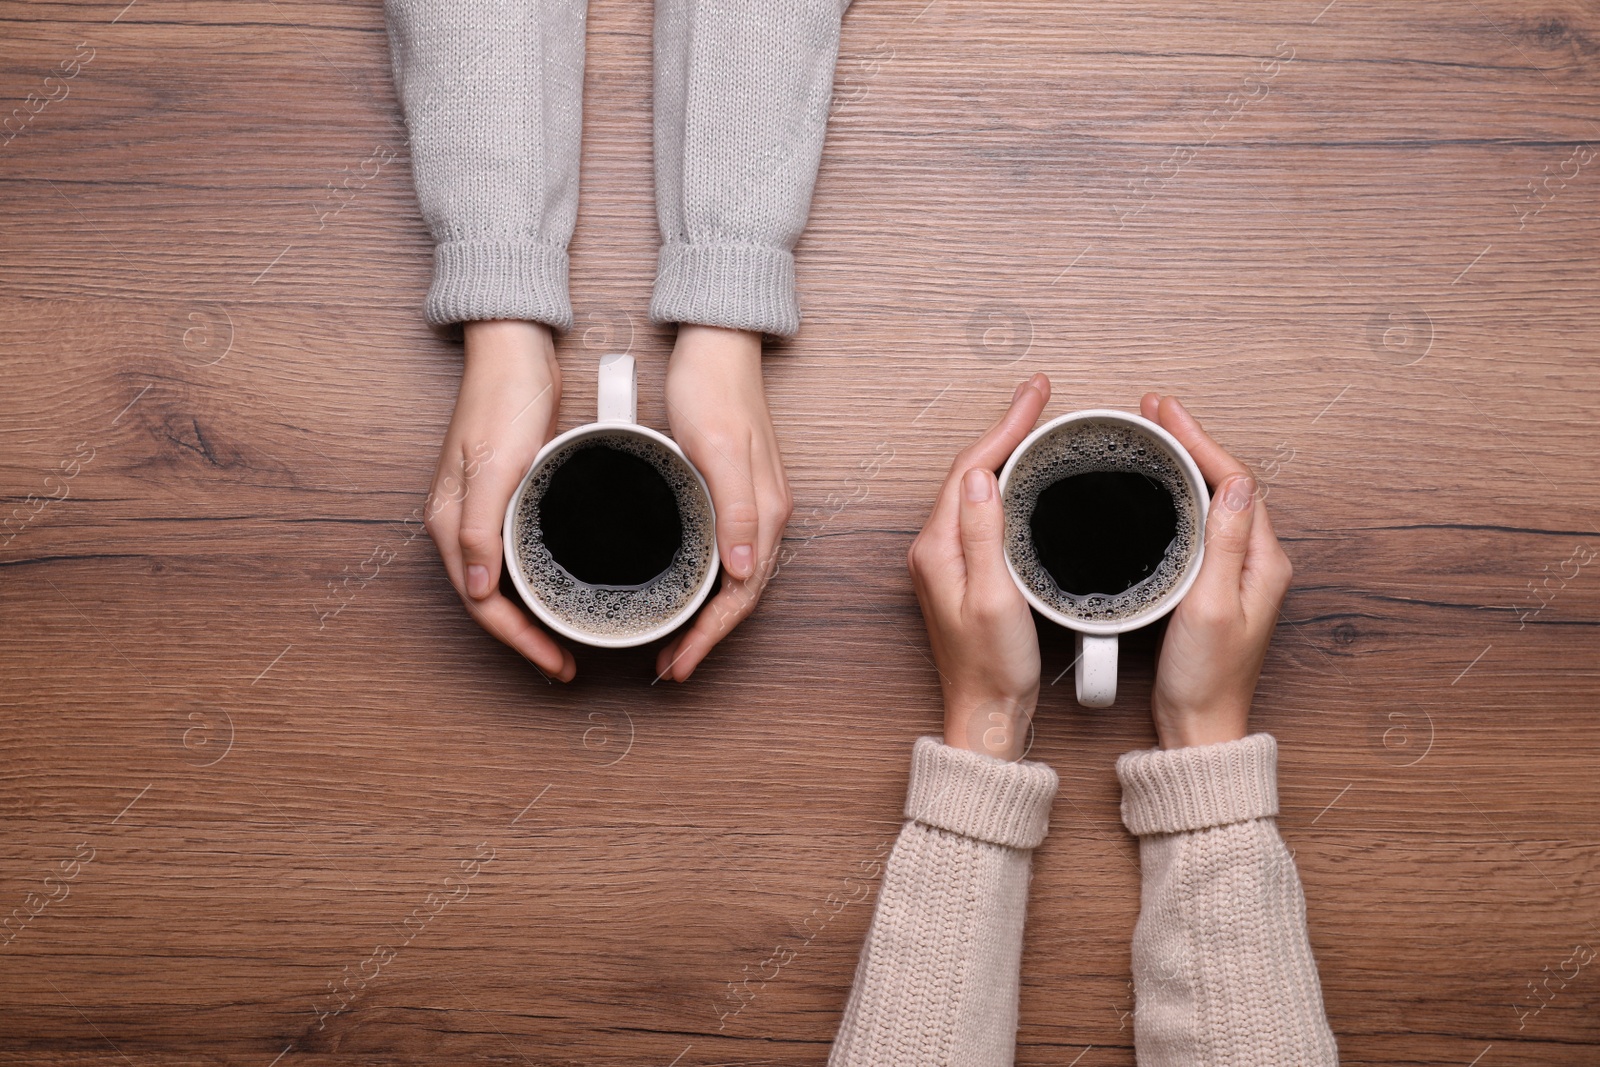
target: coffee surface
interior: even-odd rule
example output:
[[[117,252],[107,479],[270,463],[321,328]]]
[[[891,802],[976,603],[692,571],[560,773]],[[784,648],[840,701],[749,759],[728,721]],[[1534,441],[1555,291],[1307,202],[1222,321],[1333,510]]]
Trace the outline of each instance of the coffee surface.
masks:
[[[715,546],[713,514],[704,486],[686,460],[654,439],[623,431],[595,433],[575,440],[547,458],[530,480],[518,504],[514,527],[515,563],[536,600],[553,615],[583,633],[612,637],[642,634],[670,621],[693,599],[710,571]]]
[[[555,562],[576,580],[594,586],[643,587],[668,569],[682,544],[683,532],[675,494],[655,466],[641,457],[601,443],[578,449],[553,473],[540,505],[542,537]]]
[[[1155,574],[1177,532],[1177,512],[1171,495],[1159,481],[1138,471],[1090,471],[1069,476],[1047,486],[1038,496],[1029,524],[1036,556],[1061,590],[1075,596],[1120,594]]]
[[[1160,602],[1180,581],[1199,547],[1198,509],[1181,466],[1162,443],[1133,425],[1092,420],[1064,425],[1038,439],[1011,469],[1004,497],[1007,555],[1020,580],[1039,601],[1066,616],[1096,622],[1114,622],[1139,615]]]

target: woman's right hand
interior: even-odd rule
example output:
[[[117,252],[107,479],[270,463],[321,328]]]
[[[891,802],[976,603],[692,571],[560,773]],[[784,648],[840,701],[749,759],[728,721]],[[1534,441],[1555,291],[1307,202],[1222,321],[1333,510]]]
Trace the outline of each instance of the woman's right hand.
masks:
[[[498,588],[503,564],[502,523],[509,502],[540,448],[554,435],[562,379],[549,326],[536,322],[495,320],[464,323],[465,356],[460,390],[435,473],[426,508],[425,527],[436,544],[450,580],[472,617],[487,631],[535,664],[548,676],[568,682],[575,674],[575,659]]]
[[[1141,413],[1170,432],[1194,458],[1213,494],[1206,527],[1204,557],[1196,582],[1171,615],[1161,647],[1151,706],[1162,749],[1227,742],[1247,736],[1250,705],[1264,658],[1292,575],[1292,565],[1274,535],[1264,501],[1256,493],[1256,484],[1248,469],[1212,440],[1175,397],[1147,394],[1141,400]]]

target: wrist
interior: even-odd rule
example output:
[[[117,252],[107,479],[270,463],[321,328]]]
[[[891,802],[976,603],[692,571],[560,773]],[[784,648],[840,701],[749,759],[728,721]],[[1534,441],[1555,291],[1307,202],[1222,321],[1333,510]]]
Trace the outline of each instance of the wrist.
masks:
[[[948,746],[978,753],[1011,762],[1019,760],[1028,747],[1037,694],[1025,697],[996,697],[981,699],[946,697],[944,743]]]
[[[559,372],[555,356],[553,331],[546,323],[518,320],[478,320],[463,323],[465,359],[468,364],[497,365],[521,365],[531,362],[554,375]]]
[[[678,328],[678,335],[669,360],[669,368],[687,361],[720,365],[726,368],[760,372],[762,351],[762,335],[753,331],[688,323],[681,323]]]
[[[1154,716],[1159,748],[1169,749],[1218,744],[1242,739],[1248,735],[1248,707],[1242,714],[1237,711],[1220,712],[1166,714],[1158,713]]]

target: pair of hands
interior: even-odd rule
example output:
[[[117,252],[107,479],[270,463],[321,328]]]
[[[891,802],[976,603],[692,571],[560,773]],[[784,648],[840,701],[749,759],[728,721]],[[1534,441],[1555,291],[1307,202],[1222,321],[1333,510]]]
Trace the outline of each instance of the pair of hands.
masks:
[[[959,455],[908,558],[945,693],[947,743],[1007,759],[1020,758],[1037,699],[1041,661],[1030,610],[1011,579],[1003,555],[1003,517],[995,474],[1037,421],[1050,395],[1050,380],[1039,373],[1018,387],[1008,411],[982,438]],[[555,435],[562,377],[549,327],[517,321],[468,322],[462,385],[428,498],[426,527],[438,546],[450,581],[480,625],[554,678],[570,681],[577,671],[573,657],[498,590],[503,563],[500,531],[505,508],[539,448]],[[1248,470],[1213,441],[1175,398],[1150,393],[1141,400],[1141,413],[1170,431],[1194,457],[1213,492],[1202,572],[1167,624],[1152,701],[1158,739],[1165,748],[1243,738],[1256,681],[1292,573]],[[687,324],[682,326],[669,364],[666,394],[673,435],[708,481],[717,515],[718,548],[725,564],[722,587],[689,629],[659,650],[659,676],[684,681],[718,642],[752,611],[773,571],[792,501],[764,395],[759,334]]]
[[[463,379],[425,509],[425,526],[438,547],[449,579],[477,623],[554,678],[568,682],[576,675],[576,661],[513,600],[499,592],[503,567],[502,522],[510,500],[541,447],[555,435],[562,377],[550,327],[536,322],[494,320],[465,323]],[[718,548],[724,567],[722,586],[688,630],[671,640],[658,652],[658,676],[684,682],[713,647],[752,611],[775,568],[782,534],[792,510],[792,500],[764,394],[759,333],[686,324],[681,325],[668,368],[666,394],[672,435],[708,482],[716,515]]]
[[[1009,574],[1003,549],[1004,519],[995,473],[1034,427],[1050,396],[1050,379],[1038,373],[1018,387],[1008,411],[984,436],[957,456],[926,524],[910,548],[909,562],[940,677],[945,703],[945,743],[1010,761],[1022,756],[1039,692],[1040,656],[1031,610]],[[1168,748],[1217,743],[1246,737],[1250,705],[1268,644],[1292,574],[1291,564],[1275,538],[1265,505],[1247,468],[1216,444],[1175,398],[1150,392],[1141,399],[1141,413],[1171,433],[1191,453],[1213,493],[1205,534],[1205,555],[1195,583],[1170,617],[1159,655],[1152,707],[1159,744]]]

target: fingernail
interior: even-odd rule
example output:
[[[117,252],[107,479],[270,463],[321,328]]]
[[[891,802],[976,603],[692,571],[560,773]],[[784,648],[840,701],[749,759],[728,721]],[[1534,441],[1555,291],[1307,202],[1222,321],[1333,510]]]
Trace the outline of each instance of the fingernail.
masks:
[[[1236,476],[1231,479],[1223,497],[1223,504],[1226,509],[1235,512],[1241,511],[1250,505],[1255,489],[1254,479],[1249,476]]]
[[[729,570],[736,578],[743,579],[750,577],[753,572],[753,547],[747,544],[740,544],[733,547],[729,554]]]
[[[486,596],[489,591],[489,573],[486,567],[481,565],[469,565],[466,570],[466,579],[469,595],[476,599]]]
[[[989,500],[991,495],[990,480],[987,472],[977,467],[967,472],[963,480],[964,493],[967,500],[973,503],[981,503]]]

